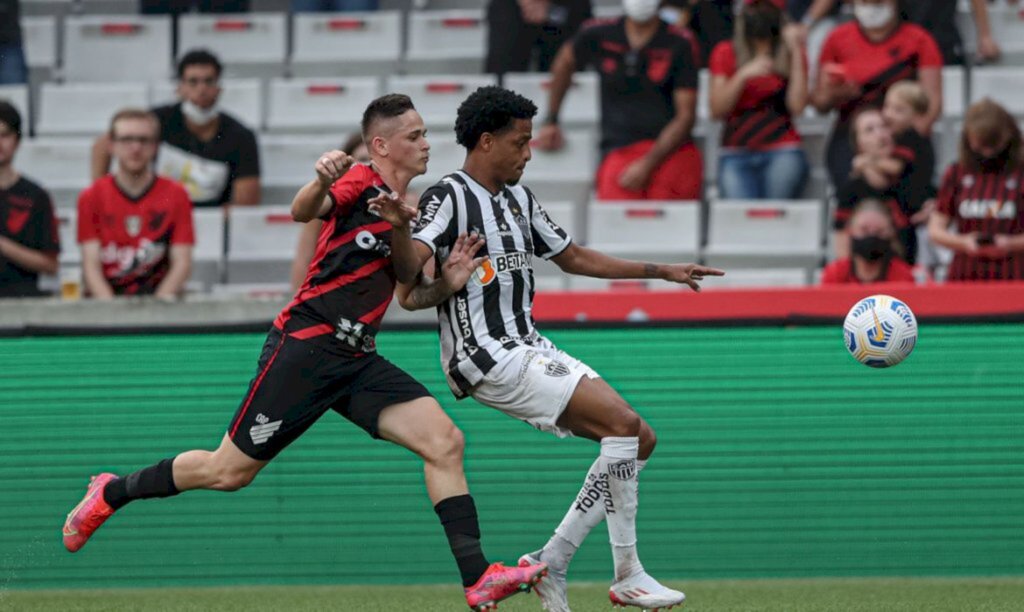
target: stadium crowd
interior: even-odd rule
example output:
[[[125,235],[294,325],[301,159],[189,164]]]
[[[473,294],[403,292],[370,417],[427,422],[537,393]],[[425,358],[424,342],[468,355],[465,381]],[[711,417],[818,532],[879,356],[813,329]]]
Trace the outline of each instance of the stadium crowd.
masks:
[[[542,112],[534,126],[535,149],[558,152],[570,137],[562,125],[562,107],[577,70],[594,70],[599,81],[599,161],[592,184],[596,201],[798,200],[806,196],[813,167],[824,168],[828,177],[832,235],[820,282],[1024,280],[1024,165],[1019,124],[1001,104],[983,98],[965,111],[957,159],[947,168],[938,168],[933,136],[943,111],[942,66],[999,60],[985,0],[972,0],[976,48],[966,49],[956,22],[957,1],[834,0],[622,0],[619,16],[595,18],[591,0],[491,0],[486,11],[490,34],[482,64],[485,73],[551,72],[547,99],[534,100]],[[94,181],[78,198],[77,230],[85,294],[95,299],[147,293],[170,299],[185,292],[192,265],[195,236],[193,209],[263,205],[258,132],[220,106],[222,66],[216,55],[202,49],[179,49],[177,103],[150,108],[110,108],[110,130],[95,140],[90,171]],[[48,187],[18,173],[17,152],[29,129],[14,105],[0,100],[0,297],[41,295],[40,276],[58,275],[60,241]],[[19,2],[0,1],[0,84],[27,81],[19,27]],[[248,11],[248,2],[141,2],[142,13]],[[820,159],[805,146],[800,119],[814,115],[835,118]],[[320,222],[314,221],[302,230],[290,281],[300,285],[316,242]],[[292,11],[377,10],[376,0],[293,1]],[[705,172],[706,152],[695,132],[712,120],[719,125],[715,171]],[[337,135],[338,147],[359,160],[367,153],[358,136]],[[709,100],[710,119],[700,119],[699,97]],[[700,69],[708,69],[707,92],[701,92]]]

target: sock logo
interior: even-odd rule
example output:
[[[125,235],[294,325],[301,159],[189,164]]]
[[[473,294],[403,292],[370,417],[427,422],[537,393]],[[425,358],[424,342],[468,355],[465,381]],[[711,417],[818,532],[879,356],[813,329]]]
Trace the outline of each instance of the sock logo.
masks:
[[[587,476],[587,481],[583,488],[578,495],[574,509],[584,514],[600,502],[602,503],[607,514],[615,514],[615,508],[610,493],[607,473],[602,473],[596,476],[592,472]]]
[[[611,476],[619,480],[628,480],[633,479],[636,475],[636,459],[627,459],[614,463],[608,465],[608,471]]]

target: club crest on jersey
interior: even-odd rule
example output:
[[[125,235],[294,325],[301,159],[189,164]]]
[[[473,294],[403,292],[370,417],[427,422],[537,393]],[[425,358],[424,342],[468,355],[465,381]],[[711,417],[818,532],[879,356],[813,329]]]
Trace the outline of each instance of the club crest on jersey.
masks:
[[[636,459],[626,459],[608,465],[608,471],[611,477],[621,480],[628,480],[634,478],[636,474]]]
[[[495,256],[484,261],[474,274],[476,280],[479,285],[484,286],[489,285],[496,278],[499,273],[515,271],[528,268],[531,264],[530,258],[528,254],[521,252],[514,252]]]
[[[567,376],[571,373],[569,367],[563,363],[558,361],[551,361],[545,365],[545,374],[552,377],[562,377]]]
[[[970,188],[974,185],[975,181],[973,175],[966,175],[962,178],[961,183],[964,188]]]
[[[125,228],[128,235],[134,238],[139,236],[142,228],[142,220],[140,216],[136,215],[132,215],[125,217]]]

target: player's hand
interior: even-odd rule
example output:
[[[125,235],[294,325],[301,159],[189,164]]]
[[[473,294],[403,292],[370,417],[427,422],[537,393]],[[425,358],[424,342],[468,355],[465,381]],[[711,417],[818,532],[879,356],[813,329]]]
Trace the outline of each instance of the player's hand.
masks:
[[[642,191],[650,181],[653,168],[643,159],[639,159],[628,165],[618,177],[618,182],[619,186],[626,190],[633,191]]]
[[[540,130],[537,137],[531,145],[540,150],[547,151],[554,151],[562,149],[565,143],[561,128],[556,124],[546,124]]]
[[[394,227],[404,227],[408,228],[417,216],[417,209],[407,203],[395,192],[388,193],[381,190],[380,194],[367,201],[369,212],[378,216],[389,223]]]
[[[706,276],[725,276],[725,271],[718,269],[695,264],[674,264],[661,267],[663,271],[662,278],[667,281],[683,284],[687,284],[694,292],[700,292],[700,287],[699,282],[703,281]]]
[[[969,256],[987,259],[1000,259],[1005,257],[1010,253],[1006,247],[1008,238],[1004,235],[994,236],[992,244],[979,244],[978,239],[980,234],[977,232],[972,232],[964,236],[965,251]]]
[[[441,275],[443,280],[453,292],[463,288],[477,269],[483,264],[487,257],[475,257],[485,243],[485,239],[475,232],[471,234],[464,233],[459,235],[449,255],[441,267]]]
[[[344,175],[350,167],[356,163],[356,159],[340,150],[334,150],[325,153],[318,159],[314,166],[317,176],[317,180],[324,186],[328,187]]]

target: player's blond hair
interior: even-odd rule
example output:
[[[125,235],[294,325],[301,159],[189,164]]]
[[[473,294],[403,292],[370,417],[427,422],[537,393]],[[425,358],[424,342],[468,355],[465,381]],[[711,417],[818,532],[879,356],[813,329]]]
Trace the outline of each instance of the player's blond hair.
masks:
[[[896,83],[889,88],[887,95],[892,95],[909,106],[914,113],[919,116],[923,116],[928,112],[930,104],[929,98],[923,87],[917,81],[909,80],[903,80]]]
[[[159,138],[161,129],[159,120],[155,114],[149,110],[138,108],[125,108],[116,112],[111,119],[109,127],[109,136],[113,139],[115,136],[115,127],[117,122],[126,119],[135,119],[148,120],[153,124],[155,137]]]

